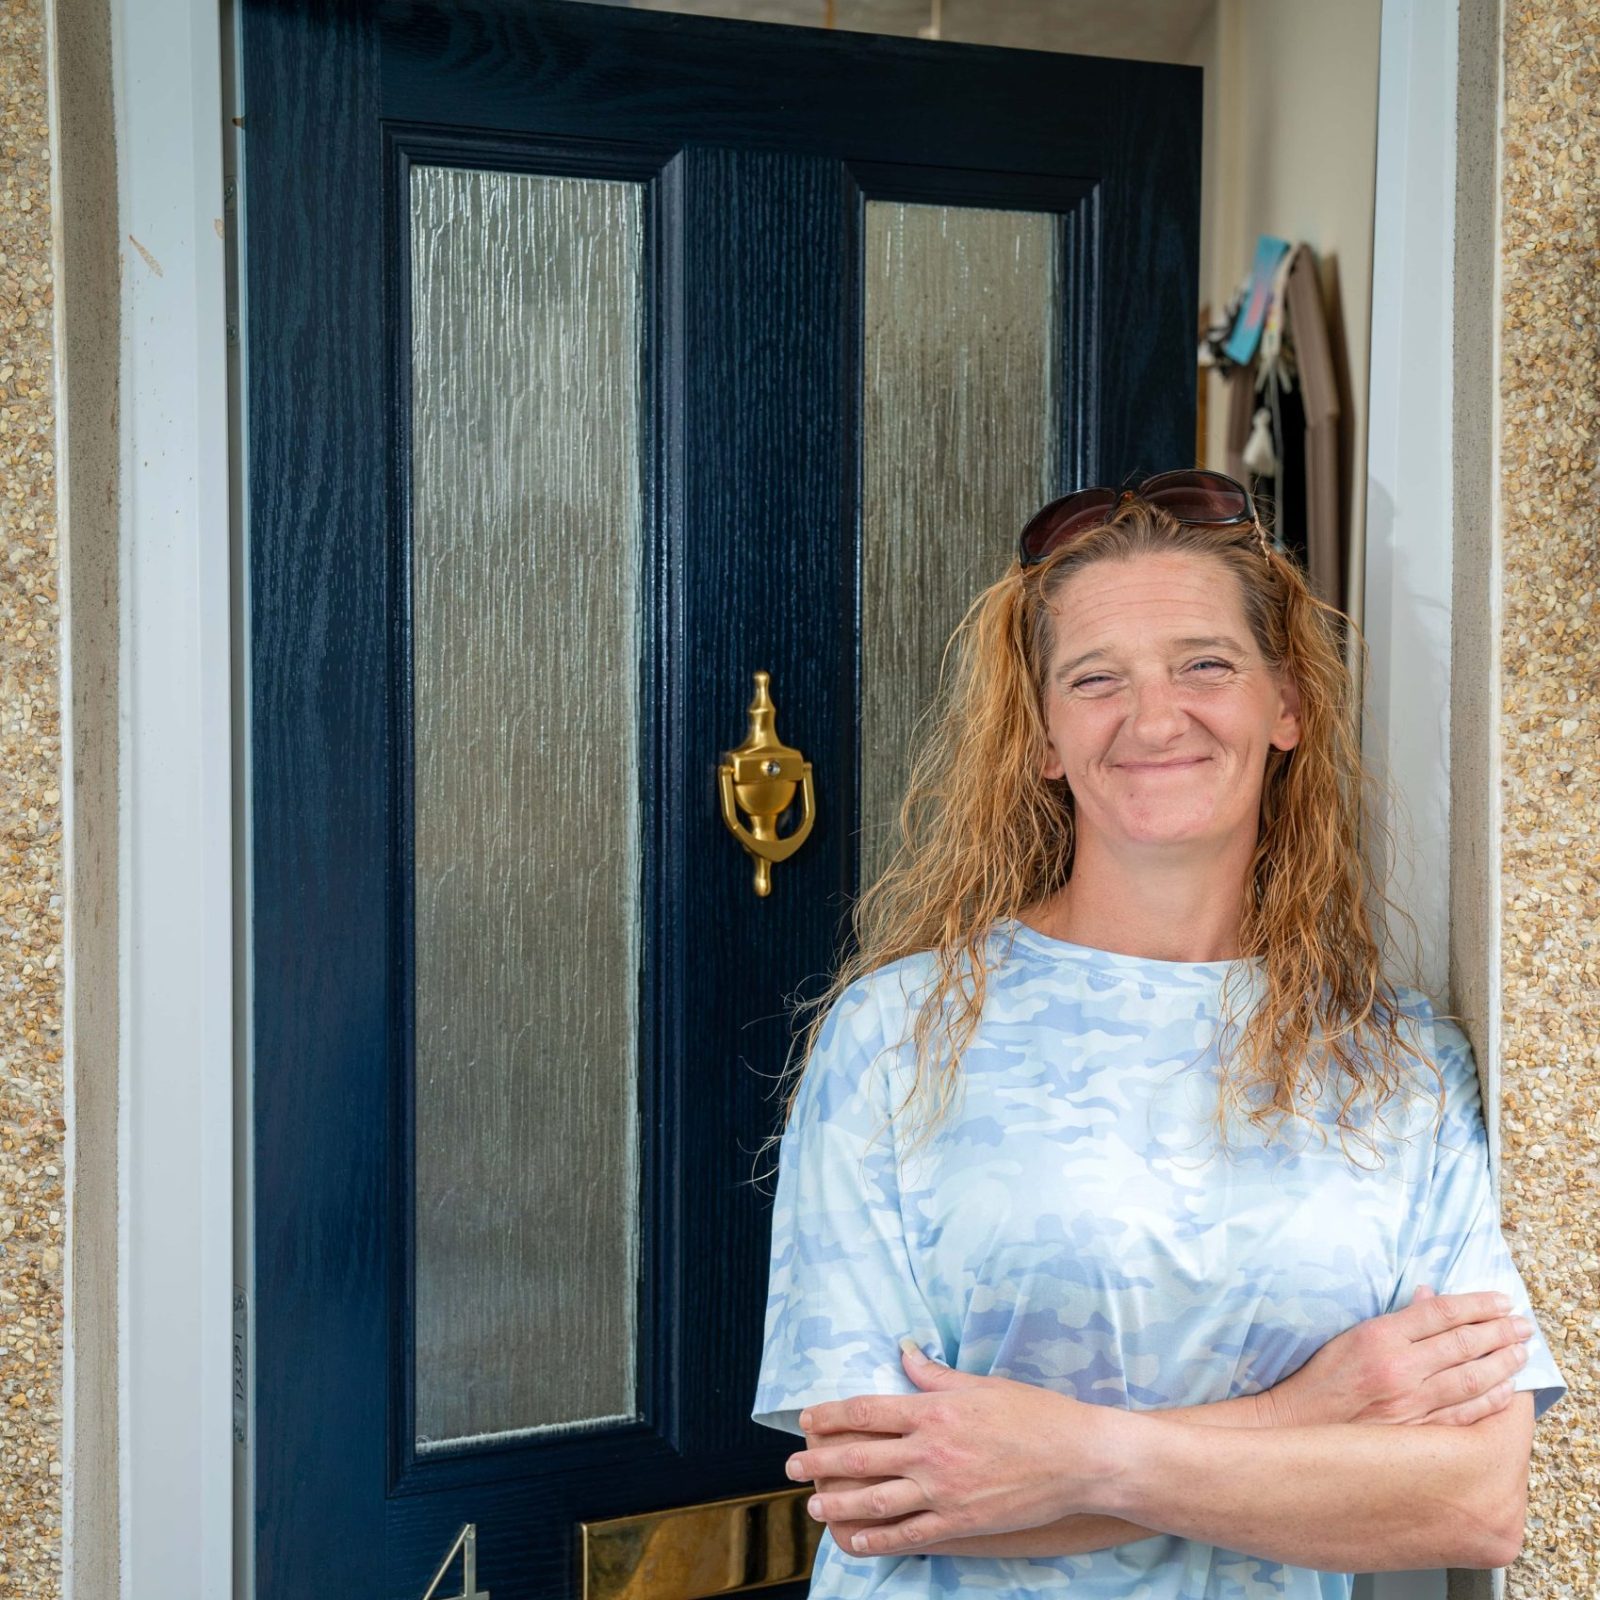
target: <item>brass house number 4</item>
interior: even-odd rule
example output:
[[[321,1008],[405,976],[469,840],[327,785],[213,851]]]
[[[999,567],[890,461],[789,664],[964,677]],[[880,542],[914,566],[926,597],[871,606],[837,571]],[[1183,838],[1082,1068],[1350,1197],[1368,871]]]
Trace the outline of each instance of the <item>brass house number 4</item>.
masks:
[[[463,1591],[458,1597],[438,1597],[438,1600],[490,1600],[489,1591],[476,1588],[476,1525],[469,1523],[462,1528],[421,1600],[435,1600],[436,1593],[458,1551],[462,1551]]]

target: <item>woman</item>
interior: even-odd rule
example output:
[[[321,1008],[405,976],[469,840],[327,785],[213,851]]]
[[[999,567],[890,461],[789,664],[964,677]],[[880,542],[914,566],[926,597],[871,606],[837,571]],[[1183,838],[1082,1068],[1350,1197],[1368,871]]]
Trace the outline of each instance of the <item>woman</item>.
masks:
[[[753,1415],[807,1438],[788,1471],[816,1485],[811,1512],[826,1524],[812,1595],[1318,1596],[1346,1598],[1356,1571],[1505,1564],[1520,1544],[1532,1423],[1565,1389],[1497,1227],[1475,1071],[1466,1037],[1418,991],[1386,980],[1365,903],[1384,903],[1364,877],[1362,771],[1339,627],[1292,562],[1268,543],[1246,490],[1218,474],[1183,472],[1052,501],[1024,530],[1019,559],[968,613],[952,695],[902,808],[902,848],[856,909],[857,947],[818,1008],[780,1146],[766,1340]]]

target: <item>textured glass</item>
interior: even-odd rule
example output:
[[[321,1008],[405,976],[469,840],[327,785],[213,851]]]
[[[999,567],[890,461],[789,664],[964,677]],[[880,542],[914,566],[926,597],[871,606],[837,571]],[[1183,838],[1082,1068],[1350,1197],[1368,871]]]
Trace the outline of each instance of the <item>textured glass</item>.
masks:
[[[863,442],[861,871],[863,886],[882,871],[893,851],[918,721],[935,696],[945,646],[974,596],[1003,572],[1026,518],[1056,492],[1059,437],[1059,223],[1055,215],[869,200],[866,208]]]
[[[635,1416],[636,1301],[639,1246],[635,1037],[638,960],[637,596],[641,509],[639,450],[642,212],[637,184],[424,167],[411,174],[416,1168],[415,1370],[417,1447]]]

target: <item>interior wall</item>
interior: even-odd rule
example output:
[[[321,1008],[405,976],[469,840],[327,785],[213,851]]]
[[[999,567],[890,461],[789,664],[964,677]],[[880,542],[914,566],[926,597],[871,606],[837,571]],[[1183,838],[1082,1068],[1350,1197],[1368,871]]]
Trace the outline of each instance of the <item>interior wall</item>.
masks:
[[[1342,352],[1341,388],[1349,403],[1340,428],[1340,456],[1353,580],[1348,586],[1353,614],[1359,619],[1365,504],[1367,403],[1381,0],[1270,0],[1217,0],[1194,39],[1190,61],[1206,68],[1206,146],[1201,300],[1218,314],[1249,269],[1256,239],[1261,233],[1310,244],[1317,255],[1336,357]],[[1210,375],[1206,461],[1223,467],[1227,404],[1221,379]]]

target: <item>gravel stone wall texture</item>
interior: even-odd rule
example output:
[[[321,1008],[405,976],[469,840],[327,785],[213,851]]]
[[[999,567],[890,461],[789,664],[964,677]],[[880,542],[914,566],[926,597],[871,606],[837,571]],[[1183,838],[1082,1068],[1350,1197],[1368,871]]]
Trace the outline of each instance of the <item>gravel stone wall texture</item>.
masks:
[[[1559,1600],[1600,1595],[1600,1031],[1600,176],[1600,4],[1593,0],[1507,0],[1504,17],[1501,438],[1504,610],[1502,639],[1503,961],[1503,1226],[1571,1391],[1536,1429],[1526,1547],[1506,1576],[1509,1600]]]
[[[65,1204],[62,1033],[61,788],[50,181],[43,0],[0,0],[0,1593],[50,1600],[61,1593],[62,1270]]]

